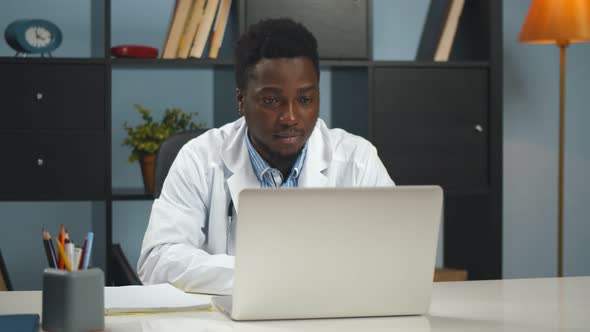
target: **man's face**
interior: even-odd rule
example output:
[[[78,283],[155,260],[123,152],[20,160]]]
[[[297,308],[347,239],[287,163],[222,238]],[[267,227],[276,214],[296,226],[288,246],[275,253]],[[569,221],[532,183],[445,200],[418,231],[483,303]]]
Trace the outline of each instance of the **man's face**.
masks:
[[[288,58],[262,59],[255,65],[247,83],[246,91],[237,91],[239,109],[245,118],[253,145],[263,158],[270,162],[294,158],[302,148],[312,132],[318,116],[319,108],[319,95],[318,78],[312,61],[305,57]]]

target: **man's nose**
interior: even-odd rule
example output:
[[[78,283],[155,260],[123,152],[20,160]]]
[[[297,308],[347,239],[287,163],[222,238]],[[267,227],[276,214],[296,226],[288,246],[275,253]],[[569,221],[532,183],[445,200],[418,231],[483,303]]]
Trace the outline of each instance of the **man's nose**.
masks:
[[[296,120],[297,104],[294,102],[289,102],[281,114],[279,119],[283,122],[288,123],[295,122]]]

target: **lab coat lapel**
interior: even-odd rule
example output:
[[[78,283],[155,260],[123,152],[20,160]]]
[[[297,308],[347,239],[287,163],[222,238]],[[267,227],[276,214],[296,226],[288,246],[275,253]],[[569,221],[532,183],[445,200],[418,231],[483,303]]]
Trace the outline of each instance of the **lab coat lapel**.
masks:
[[[243,118],[236,123],[237,128],[235,133],[222,148],[222,158],[230,174],[227,180],[228,189],[236,211],[238,210],[239,204],[239,193],[246,188],[259,188],[260,185],[256,176],[253,172],[245,138],[246,132],[246,125]]]
[[[321,124],[323,124],[319,118],[313,132],[308,141],[307,153],[302,172],[298,182],[299,187],[324,187],[328,186],[327,168],[332,158],[331,144],[328,135],[324,135]]]

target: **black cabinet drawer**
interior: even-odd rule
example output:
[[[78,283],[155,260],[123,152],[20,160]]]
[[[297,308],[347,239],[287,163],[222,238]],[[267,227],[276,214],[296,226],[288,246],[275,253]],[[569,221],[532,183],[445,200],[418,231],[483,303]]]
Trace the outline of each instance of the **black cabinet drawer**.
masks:
[[[0,95],[1,99],[0,110],[0,129],[23,129],[30,128],[32,121],[31,104],[29,101],[29,84],[28,70],[26,66],[22,64],[0,64]]]
[[[32,175],[34,174],[36,162],[33,153],[34,139],[32,135],[19,133],[8,133],[0,132],[0,152],[2,156],[0,160],[0,198],[7,198],[28,197],[33,189],[34,180]]]
[[[487,91],[488,77],[486,69],[437,68],[389,68],[377,67],[374,73],[374,90],[373,94],[374,110],[372,117],[372,137],[381,157],[390,174],[398,184],[437,184],[448,190],[458,190],[479,191],[488,189],[488,145],[487,126],[488,98]]]
[[[318,41],[320,59],[368,59],[370,54],[368,44],[368,0],[302,0],[298,1],[288,0],[247,0],[244,5],[245,27],[267,18],[288,17],[303,24],[314,34]]]
[[[0,164],[0,199],[21,200],[54,200],[58,199],[69,200],[97,200],[106,198],[106,172],[107,168],[106,141],[104,133],[98,132],[80,133],[54,132],[46,132],[37,134],[0,132],[0,148],[3,154]]]
[[[44,161],[37,168],[38,193],[40,197],[57,198],[96,199],[101,199],[105,197],[106,159],[106,141],[103,133],[63,133],[39,133],[35,159]]]
[[[36,67],[32,73],[31,90],[31,99],[33,107],[33,127],[45,129],[105,129],[105,72],[102,66],[78,66],[48,65]]]
[[[96,65],[69,65],[41,64],[31,65],[2,63],[0,67],[0,94],[2,101],[0,108],[0,129],[105,129],[105,102],[106,98],[105,81],[106,77],[104,66]]]

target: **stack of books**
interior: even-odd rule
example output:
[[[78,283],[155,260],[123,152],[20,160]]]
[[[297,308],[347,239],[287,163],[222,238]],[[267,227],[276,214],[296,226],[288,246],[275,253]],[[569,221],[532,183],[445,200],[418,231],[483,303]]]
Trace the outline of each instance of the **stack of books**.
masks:
[[[218,57],[219,52],[225,31],[231,6],[231,0],[176,0],[176,4],[168,33],[162,54],[162,58],[167,59],[181,58],[185,59],[189,57],[198,58],[202,58],[208,40],[209,42],[209,52],[208,57],[214,59]]]

